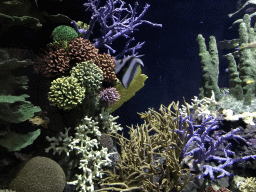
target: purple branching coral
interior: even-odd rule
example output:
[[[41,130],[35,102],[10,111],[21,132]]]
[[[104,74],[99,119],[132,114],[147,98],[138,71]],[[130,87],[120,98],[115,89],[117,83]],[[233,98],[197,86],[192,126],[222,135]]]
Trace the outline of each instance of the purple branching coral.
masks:
[[[256,159],[256,155],[252,155],[238,158],[236,159],[232,158],[236,153],[230,150],[232,144],[227,141],[233,139],[237,142],[239,142],[238,140],[246,141],[244,138],[235,134],[241,129],[237,128],[225,134],[216,136],[214,138],[210,136],[210,132],[215,130],[219,128],[216,119],[210,116],[206,119],[203,115],[202,123],[199,125],[193,125],[192,120],[192,115],[185,118],[180,117],[180,128],[176,131],[183,135],[185,131],[182,126],[185,120],[188,124],[187,131],[187,141],[183,150],[181,157],[187,160],[184,161],[193,160],[189,164],[190,169],[197,172],[202,172],[197,177],[200,179],[205,176],[209,175],[212,180],[215,180],[214,172],[222,173],[216,177],[219,178],[227,176],[232,177],[230,173],[224,169],[228,166],[232,166],[235,162],[244,161],[251,159]],[[215,160],[219,165],[215,167],[205,163],[211,160]],[[217,156],[216,152],[218,152]],[[218,156],[220,154],[222,156]]]
[[[135,53],[136,49],[141,48],[144,43],[139,43],[135,46],[131,48],[128,47],[131,41],[136,40],[128,36],[139,29],[135,28],[143,23],[147,23],[155,27],[162,27],[162,24],[156,24],[146,20],[141,19],[147,10],[151,6],[148,4],[145,5],[144,9],[140,15],[136,17],[137,12],[136,11],[139,2],[135,2],[134,8],[129,4],[129,8],[124,8],[125,2],[121,0],[107,0],[105,6],[99,7],[101,0],[88,0],[88,3],[85,3],[84,6],[87,7],[86,11],[89,10],[93,12],[89,25],[90,26],[88,30],[80,29],[75,21],[72,21],[71,23],[76,31],[83,36],[84,39],[88,39],[92,33],[95,23],[99,22],[101,26],[102,37],[96,39],[94,44],[96,48],[103,47],[108,49],[108,52],[115,53],[116,51],[109,45],[115,40],[119,37],[124,37],[127,39],[129,38],[125,46],[123,51],[114,58],[119,59],[123,57],[127,52],[133,52],[134,57],[139,53]],[[122,19],[121,16],[125,12],[127,13]],[[120,7],[116,7],[119,3]]]
[[[120,96],[117,90],[115,89],[117,88],[110,87],[112,88],[107,88],[101,91],[100,92],[100,98],[104,101],[109,105],[113,105],[114,103],[120,99]]]

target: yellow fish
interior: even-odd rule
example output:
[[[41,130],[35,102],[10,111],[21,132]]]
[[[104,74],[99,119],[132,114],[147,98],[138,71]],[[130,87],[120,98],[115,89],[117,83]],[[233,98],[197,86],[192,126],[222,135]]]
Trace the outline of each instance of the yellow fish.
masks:
[[[246,84],[248,84],[254,83],[254,80],[252,79],[248,80],[247,79]]]

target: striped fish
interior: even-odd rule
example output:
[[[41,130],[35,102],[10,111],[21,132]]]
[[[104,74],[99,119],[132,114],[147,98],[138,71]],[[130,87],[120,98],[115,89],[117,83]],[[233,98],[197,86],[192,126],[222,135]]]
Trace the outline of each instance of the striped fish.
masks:
[[[132,81],[136,75],[138,71],[139,65],[144,66],[142,60],[135,56],[128,56],[122,59],[116,60],[115,61],[115,72],[118,79],[122,82],[123,86],[127,89]]]

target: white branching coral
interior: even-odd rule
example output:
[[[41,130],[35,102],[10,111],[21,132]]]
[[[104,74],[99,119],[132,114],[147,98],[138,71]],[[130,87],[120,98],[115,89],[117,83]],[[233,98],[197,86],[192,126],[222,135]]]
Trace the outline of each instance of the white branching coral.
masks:
[[[122,130],[122,128],[119,123],[118,125],[115,121],[115,120],[119,118],[119,116],[114,117],[108,113],[111,109],[104,110],[106,109],[102,108],[101,111],[101,112],[98,119],[102,122],[102,127],[104,131],[105,129],[107,133],[118,133],[116,132]]]
[[[83,174],[79,175],[76,175],[77,179],[69,183],[77,186],[75,189],[84,192],[90,192],[94,191],[94,184],[93,180],[97,177],[102,179],[103,174],[103,170],[102,168],[111,164],[111,160],[109,157],[115,153],[108,153],[107,148],[98,149],[98,139],[101,135],[101,132],[99,130],[98,122],[93,120],[93,119],[86,116],[82,121],[82,124],[76,127],[75,130],[76,132],[74,138],[72,136],[68,136],[68,132],[70,128],[68,129],[65,128],[65,134],[61,133],[56,137],[58,138],[52,137],[53,138],[46,137],[49,142],[51,142],[50,146],[44,151],[49,152],[52,148],[54,152],[54,155],[57,151],[60,155],[62,151],[65,151],[69,157],[71,151],[75,150],[77,154],[81,154],[80,164],[78,168],[83,170]],[[116,126],[115,124],[112,126]]]
[[[189,110],[193,110],[195,111],[199,114],[202,114],[207,117],[211,114],[210,108],[213,106],[215,106],[219,103],[215,100],[215,95],[213,90],[211,98],[204,97],[203,99],[200,99],[196,96],[193,97],[195,98],[190,100],[192,100],[191,104],[186,103],[187,106],[183,105],[182,106],[181,110],[180,108],[180,113],[184,116],[188,116],[187,111],[187,107]]]
[[[52,148],[54,156],[56,152],[60,155],[64,150],[69,156],[69,151],[68,146],[72,140],[72,137],[70,136],[68,136],[68,131],[71,129],[69,128],[65,128],[65,133],[60,132],[58,136],[56,137],[52,137],[46,136],[46,139],[50,142],[50,146],[44,150],[48,153]]]

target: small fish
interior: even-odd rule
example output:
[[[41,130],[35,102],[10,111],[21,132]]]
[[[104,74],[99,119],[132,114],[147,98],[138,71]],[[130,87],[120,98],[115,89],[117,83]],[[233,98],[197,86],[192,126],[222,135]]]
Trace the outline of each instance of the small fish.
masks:
[[[10,5],[15,5],[22,4],[22,2],[15,0],[11,1],[7,1],[3,2],[3,4]]]
[[[239,50],[241,50],[247,48],[256,48],[256,41],[254,42],[252,42],[244,46],[240,47],[239,46]]]
[[[123,86],[127,89],[132,81],[136,75],[138,71],[140,65],[143,66],[144,66],[142,60],[135,56],[127,56],[127,57],[122,59],[116,60],[115,61],[115,72],[118,79],[122,82]]]
[[[254,83],[254,80],[252,79],[248,80],[247,79],[246,84],[248,84]]]

